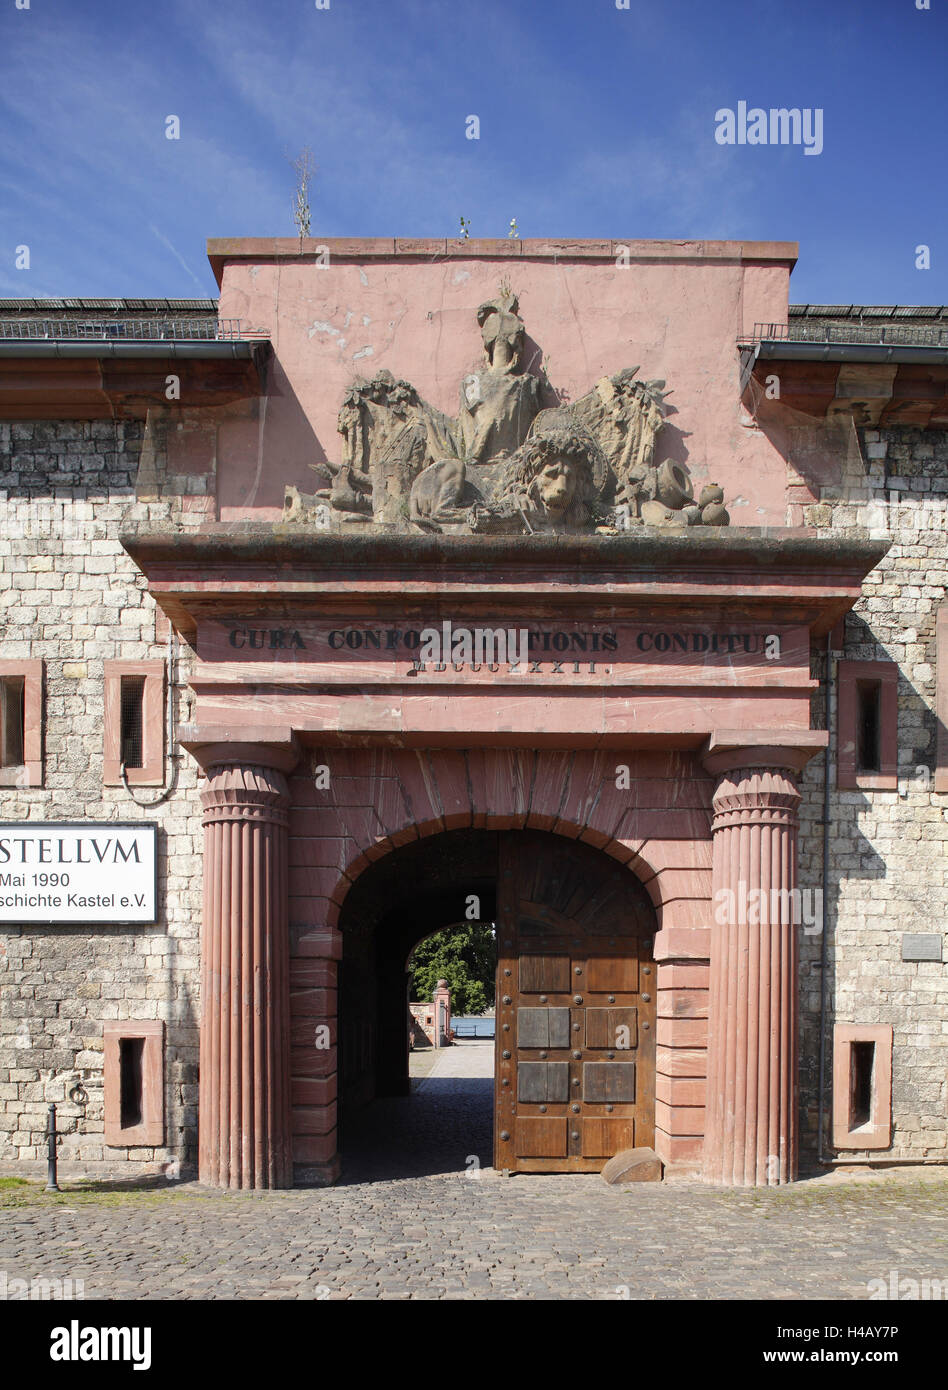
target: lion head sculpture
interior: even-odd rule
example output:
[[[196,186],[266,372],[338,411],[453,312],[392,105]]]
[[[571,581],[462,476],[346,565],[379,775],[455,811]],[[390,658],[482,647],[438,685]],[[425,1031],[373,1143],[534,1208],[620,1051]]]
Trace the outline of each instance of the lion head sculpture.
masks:
[[[607,464],[594,438],[575,418],[567,408],[541,410],[534,421],[527,439],[510,460],[503,490],[506,495],[516,499],[525,516],[535,516],[542,526],[558,530],[587,530],[593,520],[593,505],[607,469]]]

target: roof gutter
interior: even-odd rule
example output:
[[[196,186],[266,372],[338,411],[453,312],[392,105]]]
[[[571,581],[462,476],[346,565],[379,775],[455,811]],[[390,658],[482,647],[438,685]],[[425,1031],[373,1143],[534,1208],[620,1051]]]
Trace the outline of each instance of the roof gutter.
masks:
[[[164,360],[168,358],[219,360],[237,359],[252,360],[261,348],[269,348],[268,338],[255,341],[203,341],[165,340],[142,342],[116,341],[0,340],[0,358],[106,358]]]
[[[757,359],[764,359],[876,363],[913,363],[948,364],[948,347],[874,344],[829,344],[768,339],[740,345],[744,351],[756,348]]]

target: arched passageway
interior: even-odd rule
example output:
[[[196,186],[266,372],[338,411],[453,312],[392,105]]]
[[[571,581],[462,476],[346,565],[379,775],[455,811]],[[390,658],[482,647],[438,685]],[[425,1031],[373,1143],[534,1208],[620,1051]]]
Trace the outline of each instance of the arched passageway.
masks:
[[[344,1180],[466,1169],[472,1161],[531,1171],[597,1170],[617,1149],[654,1142],[655,993],[651,949],[656,919],[651,903],[632,872],[592,846],[546,832],[465,830],[428,837],[388,854],[361,873],[347,896],[339,922],[344,944],[340,976],[340,1132]],[[433,1078],[412,1093],[408,1073],[408,956],[418,940],[464,919],[472,896],[477,898],[480,919],[498,922],[497,1035],[493,1072],[488,1076],[483,1044],[462,1044],[454,1050],[447,1079]]]

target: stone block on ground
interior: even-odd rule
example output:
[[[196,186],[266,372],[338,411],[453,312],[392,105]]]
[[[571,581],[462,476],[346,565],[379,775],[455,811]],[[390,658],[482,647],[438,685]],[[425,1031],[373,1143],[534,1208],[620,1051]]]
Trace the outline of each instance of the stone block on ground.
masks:
[[[656,1182],[662,1180],[663,1164],[653,1149],[645,1147],[640,1147],[621,1151],[610,1159],[603,1168],[601,1176],[607,1184],[616,1185],[634,1182]]]

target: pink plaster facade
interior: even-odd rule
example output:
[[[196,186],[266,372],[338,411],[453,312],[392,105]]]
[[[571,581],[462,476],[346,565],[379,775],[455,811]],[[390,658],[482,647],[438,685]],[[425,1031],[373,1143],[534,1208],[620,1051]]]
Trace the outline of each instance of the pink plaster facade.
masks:
[[[787,510],[785,461],[765,434],[747,427],[741,405],[736,341],[759,322],[786,323],[790,272],[797,256],[794,243],[672,242],[466,242],[333,239],[309,242],[262,240],[211,241],[209,251],[221,284],[220,315],[240,319],[244,332],[270,336],[275,356],[265,403],[259,415],[221,428],[218,446],[218,504],[220,520],[279,518],[285,483],[313,491],[314,475],[307,466],[341,456],[336,417],[345,392],[358,376],[370,377],[382,367],[411,382],[432,405],[454,416],[461,382],[482,357],[475,308],[495,295],[504,275],[518,295],[527,331],[526,368],[537,375],[544,366],[553,385],[575,401],[601,378],[625,367],[640,367],[643,376],[667,380],[673,408],[655,456],[687,464],[697,487],[710,480],[723,486],[735,526],[785,525]]]

